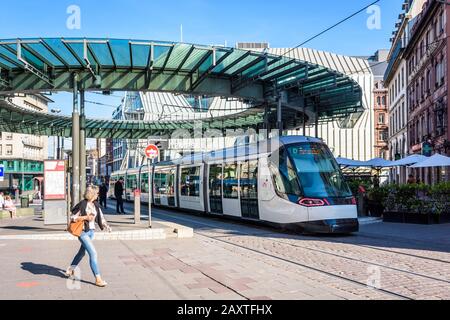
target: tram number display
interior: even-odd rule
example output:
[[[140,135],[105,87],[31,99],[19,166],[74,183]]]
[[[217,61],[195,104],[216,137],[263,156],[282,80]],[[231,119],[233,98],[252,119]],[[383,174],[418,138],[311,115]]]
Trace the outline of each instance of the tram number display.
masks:
[[[319,155],[323,153],[322,149],[309,145],[307,146],[301,146],[290,148],[290,150],[294,156],[309,155]]]

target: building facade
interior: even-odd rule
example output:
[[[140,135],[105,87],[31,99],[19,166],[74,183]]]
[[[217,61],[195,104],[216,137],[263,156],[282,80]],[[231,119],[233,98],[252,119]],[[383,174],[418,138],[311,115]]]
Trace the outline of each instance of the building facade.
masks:
[[[4,164],[5,178],[3,182],[0,182],[0,189],[4,192],[11,192],[14,186],[26,193],[31,193],[36,187],[40,187],[40,183],[43,177],[43,161],[48,158],[48,137],[41,137],[14,133],[0,132],[0,164]],[[24,96],[19,96],[12,98],[12,103],[23,108],[40,112],[48,112],[48,104],[53,101],[43,95],[28,95]]]
[[[407,96],[409,119],[408,123],[409,135],[409,153],[422,154],[429,156],[437,153],[448,155],[450,151],[449,140],[450,140],[448,127],[449,123],[448,102],[447,96],[449,88],[447,63],[448,51],[448,35],[450,35],[450,29],[448,22],[450,10],[449,6],[435,0],[429,0],[422,6],[422,11],[411,24],[410,40],[405,50],[405,56],[408,74]],[[416,177],[426,183],[435,183],[441,181],[446,174],[444,169],[421,169],[415,171]]]
[[[384,159],[388,159],[389,155],[388,138],[388,127],[389,123],[388,110],[389,103],[388,98],[388,89],[385,87],[383,78],[387,67],[387,60],[388,50],[378,50],[374,56],[368,58],[374,77],[374,87],[373,91],[374,99],[374,116],[375,142],[374,147],[375,157]]]
[[[388,66],[384,77],[385,87],[388,88],[389,132],[389,155],[388,160],[399,160],[406,157],[410,154],[408,136],[408,115],[407,86],[408,82],[407,75],[407,65],[405,57],[405,49],[409,41],[411,24],[415,21],[416,17],[420,13],[425,0],[405,0],[402,6],[402,11],[399,15],[399,20],[396,24],[396,28],[391,39],[392,45],[388,57]],[[400,183],[406,183],[408,178],[408,169],[404,167],[392,169],[390,175],[390,181]]]

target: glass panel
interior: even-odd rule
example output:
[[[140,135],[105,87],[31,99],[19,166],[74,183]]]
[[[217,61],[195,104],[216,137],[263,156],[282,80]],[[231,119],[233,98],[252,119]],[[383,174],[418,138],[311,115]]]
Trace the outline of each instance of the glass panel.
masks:
[[[223,190],[224,198],[229,199],[238,199],[239,187],[238,183],[237,168],[237,164],[235,163],[233,164],[229,164],[225,165],[224,169]]]
[[[199,49],[194,49],[190,56],[186,61],[182,69],[183,70],[191,70],[210,52],[209,50]]]
[[[194,167],[192,168],[186,168],[182,169],[180,185],[181,189],[181,196],[198,197],[200,196],[200,167]]]
[[[110,40],[110,46],[111,46],[115,61],[117,66],[125,66],[129,67],[131,65],[129,47],[129,41],[127,40]]]
[[[243,77],[251,77],[261,73],[265,71],[266,63],[264,60],[262,61],[250,68],[241,73]],[[267,62],[268,63],[274,59],[268,59]]]
[[[45,39],[44,42],[48,45],[63,59],[71,66],[80,66],[79,62],[77,60],[64,45],[60,39]]]
[[[223,177],[222,170],[222,166],[220,165],[212,165],[210,168],[209,178],[209,182],[210,196],[213,197],[222,198],[222,181]]]
[[[16,66],[8,61],[4,59],[1,56],[0,59],[0,64],[4,65],[11,68],[16,68]]]
[[[141,176],[141,192],[143,193],[147,193],[149,192],[148,183],[148,173],[143,173]]]
[[[274,183],[276,191],[279,196],[288,200],[297,201],[301,194],[296,171],[289,158],[284,150],[280,150],[279,159],[278,165],[271,160],[270,164],[270,168]]]
[[[178,68],[187,55],[191,49],[192,47],[191,45],[183,44],[176,44],[174,48],[167,63],[166,68],[170,69],[174,69]]]
[[[166,60],[168,54],[171,48],[166,46],[159,46],[155,45],[154,48],[154,67],[157,68],[162,68]]]
[[[131,176],[127,176],[126,187],[127,189],[131,189],[133,192],[136,188],[137,190],[137,176],[135,175],[129,175]]]
[[[67,43],[69,47],[73,50],[80,60],[84,62],[84,44],[82,43]]]
[[[9,58],[14,61],[18,61],[17,62],[22,65],[22,63],[17,60],[17,56],[5,48],[4,46],[0,46],[0,54]]]
[[[107,44],[91,43],[89,46],[102,66],[113,66],[114,64]]]
[[[150,53],[150,46],[142,45],[132,45],[133,65],[133,66],[140,67],[147,67],[148,62]]]
[[[27,44],[25,45],[31,48],[31,49],[35,51],[44,58],[49,61],[52,65],[56,67],[60,67],[64,66],[45,46],[41,44]]]
[[[246,51],[236,50],[235,49],[226,59],[225,57],[224,61],[217,65],[213,70],[214,73],[219,73],[228,66],[232,63],[246,54]]]
[[[351,197],[352,195],[348,186],[344,179],[337,163],[334,157],[325,145],[316,143],[309,143],[300,145],[290,146],[287,148],[289,156],[293,159],[303,192],[304,197],[322,198],[327,197]]]
[[[226,74],[232,74],[236,71],[242,68],[258,59],[258,57],[250,55],[234,66],[227,71],[226,70]]]

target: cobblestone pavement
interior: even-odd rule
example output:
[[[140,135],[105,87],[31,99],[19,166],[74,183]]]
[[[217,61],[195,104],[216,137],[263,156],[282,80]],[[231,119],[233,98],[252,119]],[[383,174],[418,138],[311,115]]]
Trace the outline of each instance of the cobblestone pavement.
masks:
[[[39,241],[0,241],[0,263],[1,269],[0,288],[0,299],[222,299],[262,300],[269,299],[450,299],[450,225],[432,226],[393,225],[380,223],[363,227],[359,235],[343,237],[309,237],[283,233],[276,230],[215,219],[210,219],[155,209],[154,213],[156,218],[174,221],[194,228],[196,236],[192,239],[169,239],[161,241],[108,241],[96,243],[102,273],[110,285],[103,290],[92,285],[93,278],[86,258],[80,266],[82,282],[78,284],[64,278],[63,273],[78,248],[77,242]]]

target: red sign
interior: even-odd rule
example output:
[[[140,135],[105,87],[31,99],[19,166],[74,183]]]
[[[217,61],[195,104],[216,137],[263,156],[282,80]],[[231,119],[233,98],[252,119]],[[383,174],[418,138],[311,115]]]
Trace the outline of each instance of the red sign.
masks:
[[[145,152],[145,156],[146,154],[147,158],[153,160],[158,158],[159,154],[159,148],[155,145],[150,145],[146,148]]]
[[[65,161],[44,161],[44,200],[66,200],[66,174]]]

